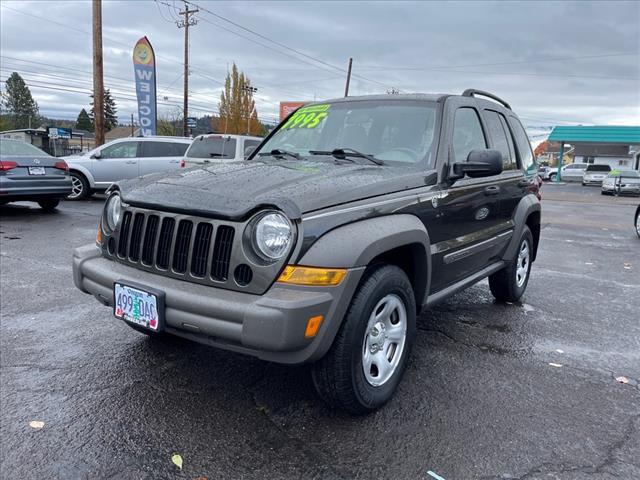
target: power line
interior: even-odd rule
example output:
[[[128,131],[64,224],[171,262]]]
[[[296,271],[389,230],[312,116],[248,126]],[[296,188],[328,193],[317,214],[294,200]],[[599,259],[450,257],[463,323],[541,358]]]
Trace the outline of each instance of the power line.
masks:
[[[450,65],[415,67],[416,66],[396,66],[362,65],[358,68],[365,69],[398,70],[421,70],[468,68],[472,67],[495,66],[500,66],[535,63],[562,61],[568,61],[588,59],[627,56],[635,56],[640,54],[640,52],[620,52],[616,53],[567,57],[557,57],[551,58],[515,61],[492,63],[484,63],[460,65]]]
[[[188,0],[183,0],[187,3],[192,5],[209,14],[258,37],[296,54],[343,73],[347,73],[347,70],[307,54],[268,37],[229,19],[195,3]],[[304,61],[299,58],[288,54],[277,49],[273,48],[242,35],[237,32],[225,28],[220,25],[208,22],[233,34],[241,37],[277,52],[281,54],[318,68],[322,68],[317,65]],[[389,85],[383,83],[360,75],[352,74],[353,77],[381,85],[388,89]]]

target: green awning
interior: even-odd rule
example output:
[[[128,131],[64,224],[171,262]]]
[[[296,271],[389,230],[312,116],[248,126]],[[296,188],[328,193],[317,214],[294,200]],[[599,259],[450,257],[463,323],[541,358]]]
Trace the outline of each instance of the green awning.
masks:
[[[594,143],[611,144],[640,145],[640,126],[556,126],[552,131],[548,138],[549,141],[562,141],[572,143]]]

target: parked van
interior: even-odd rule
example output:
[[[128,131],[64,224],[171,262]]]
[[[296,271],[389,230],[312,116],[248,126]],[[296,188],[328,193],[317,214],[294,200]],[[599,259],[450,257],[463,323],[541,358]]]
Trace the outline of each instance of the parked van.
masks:
[[[211,134],[204,134],[196,137],[191,144],[186,153],[183,161],[180,167],[186,167],[210,163],[224,163],[232,161],[241,161],[264,140],[260,137],[235,135]]]

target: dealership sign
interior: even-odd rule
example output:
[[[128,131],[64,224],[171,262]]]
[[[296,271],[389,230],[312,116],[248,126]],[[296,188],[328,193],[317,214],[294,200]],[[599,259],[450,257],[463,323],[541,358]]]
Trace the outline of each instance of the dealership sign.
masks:
[[[280,102],[280,121],[284,120],[287,116],[299,108],[305,105],[307,102],[301,102]]]
[[[157,119],[156,90],[156,78],[155,59],[153,49],[146,36],[139,39],[134,48],[133,55],[134,70],[138,108],[138,116],[141,134],[144,136],[156,135]]]

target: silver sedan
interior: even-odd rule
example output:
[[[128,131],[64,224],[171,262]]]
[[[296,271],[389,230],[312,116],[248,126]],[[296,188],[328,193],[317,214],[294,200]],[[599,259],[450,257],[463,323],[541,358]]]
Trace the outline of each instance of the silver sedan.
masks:
[[[640,172],[632,170],[612,170],[603,181],[601,193],[604,195],[609,194],[619,194],[640,195]]]
[[[36,201],[44,211],[53,211],[57,206],[60,200],[71,193],[71,178],[69,174],[69,167],[65,161],[51,156],[34,146],[18,140],[0,138],[0,205],[16,201]]]

